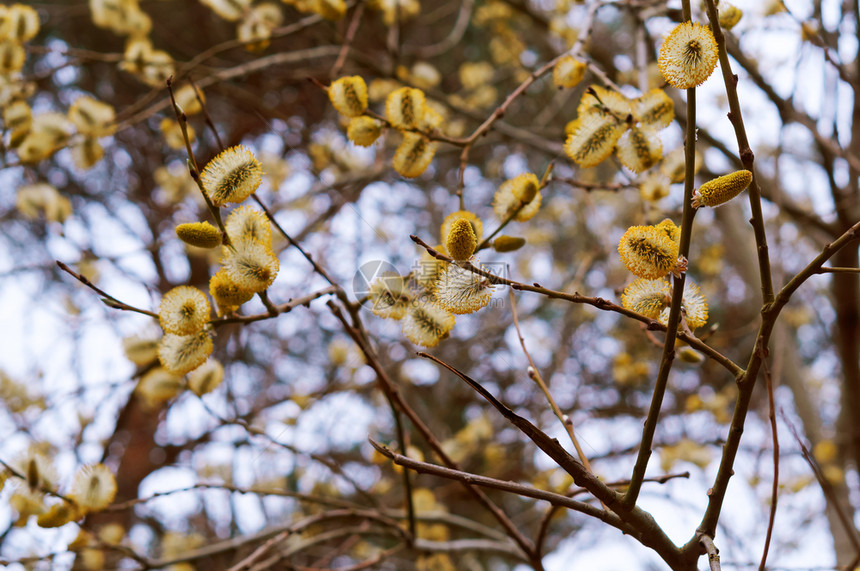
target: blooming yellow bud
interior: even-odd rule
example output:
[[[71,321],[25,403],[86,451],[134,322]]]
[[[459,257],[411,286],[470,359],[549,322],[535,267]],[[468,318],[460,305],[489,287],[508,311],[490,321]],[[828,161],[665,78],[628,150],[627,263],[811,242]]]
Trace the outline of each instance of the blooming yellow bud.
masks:
[[[399,320],[405,315],[410,298],[406,282],[401,275],[391,272],[385,272],[370,284],[368,296],[372,312],[379,317]]]
[[[198,396],[211,392],[219,386],[223,380],[224,374],[223,366],[217,360],[209,360],[191,373],[188,379],[188,388]]]
[[[425,98],[424,94],[421,90],[407,87],[403,87],[391,93],[386,100],[386,116],[389,121],[394,127],[402,129],[418,128],[423,118],[425,107]]]
[[[665,128],[671,123],[675,116],[674,111],[674,104],[671,98],[661,89],[654,88],[650,90],[632,102],[634,118],[643,124],[659,129]]]
[[[668,307],[671,301],[672,286],[665,278],[651,279],[639,278],[626,287],[622,295],[622,307],[634,311],[652,319],[657,319],[660,315],[664,308]]]
[[[373,145],[380,135],[382,131],[382,125],[378,120],[365,116],[361,116],[352,118],[347,128],[347,136],[354,144],[365,147]]]
[[[656,279],[664,276],[671,272],[677,275],[686,270],[686,261],[679,257],[679,251],[678,244],[671,240],[665,233],[653,226],[635,226],[628,229],[620,240],[618,248],[622,262],[633,274],[646,279]]]
[[[87,170],[91,168],[103,158],[104,154],[104,149],[96,138],[92,137],[86,137],[71,147],[72,157],[76,167],[82,170]]]
[[[239,288],[257,293],[265,290],[272,284],[279,270],[279,261],[269,246],[253,239],[234,240],[231,248],[224,248],[224,256],[222,264],[230,278]]]
[[[670,191],[670,180],[661,173],[651,173],[646,176],[640,185],[640,194],[643,200],[654,202],[658,201],[668,195]]]
[[[12,40],[19,43],[23,43],[28,41],[35,37],[38,33],[40,25],[38,14],[33,7],[22,4],[14,4],[9,6],[0,24],[0,38]]]
[[[114,128],[115,112],[113,106],[90,97],[86,96],[77,99],[73,102],[68,111],[68,117],[81,133],[98,137],[110,135]]]
[[[62,501],[53,505],[45,512],[39,515],[37,519],[37,526],[44,528],[54,528],[61,527],[66,524],[79,519],[84,516],[77,504],[70,502]]]
[[[702,355],[689,347],[682,347],[677,353],[680,360],[688,363],[695,364],[700,363],[705,359]]]
[[[493,247],[496,251],[501,253],[515,251],[524,246],[526,242],[525,238],[502,235],[493,240]]]
[[[599,114],[590,113],[577,118],[565,143],[564,148],[567,155],[580,166],[584,168],[596,166],[610,155],[620,137],[624,131],[624,127],[611,116],[603,116]]]
[[[258,188],[262,181],[262,167],[250,150],[240,144],[223,151],[208,163],[201,174],[201,180],[206,191],[214,204],[220,206],[230,202],[237,203],[242,202]]]
[[[577,107],[577,116],[580,117],[589,114],[607,115],[614,116],[616,120],[623,121],[633,110],[631,103],[626,97],[616,91],[597,85],[591,85],[583,95]]]
[[[440,233],[444,249],[444,244],[447,240],[448,235],[455,221],[461,219],[465,219],[469,221],[474,231],[477,241],[481,241],[483,234],[483,226],[481,220],[472,212],[464,210],[460,210],[450,214],[444,219],[440,229]]]
[[[158,346],[158,358],[164,369],[175,375],[183,375],[193,370],[202,364],[211,354],[213,347],[212,339],[207,331],[201,331],[190,335],[177,335],[168,333],[163,336]]]
[[[475,233],[470,222],[465,219],[459,219],[453,223],[446,239],[446,248],[453,259],[461,261],[469,259],[474,252],[477,245],[477,241]]]
[[[676,88],[683,89],[692,88],[702,84],[711,74],[715,68],[718,58],[718,50],[716,41],[709,27],[697,23],[683,22],[674,28],[661,47],[658,60],[658,66],[665,80]]]
[[[192,246],[203,248],[213,248],[221,244],[221,232],[211,224],[205,221],[203,222],[185,223],[176,226],[175,231],[178,237],[184,242]]]
[[[403,140],[396,150],[393,162],[393,166],[396,171],[403,176],[409,178],[413,178],[421,175],[428,167],[432,161],[436,151],[437,144],[419,133],[407,132],[404,136]]]
[[[502,183],[494,196],[494,211],[500,220],[507,220],[515,211],[519,211],[513,219],[519,222],[529,221],[538,211],[541,205],[542,197],[539,190],[540,182],[533,173],[525,173]]]
[[[113,501],[117,488],[115,477],[109,469],[102,464],[84,466],[76,472],[69,496],[82,508],[88,511],[96,511],[104,509]]]
[[[156,360],[157,356],[157,352],[158,338],[146,337],[132,336],[123,339],[123,347],[126,357],[133,363],[139,366],[146,365]]]
[[[655,227],[662,232],[674,242],[679,244],[680,238],[680,229],[671,219],[667,218],[658,223]]]
[[[0,43],[0,72],[7,74],[15,73],[22,69],[26,59],[26,53],[23,46],[15,40],[2,40]]]
[[[718,19],[720,26],[727,30],[730,30],[739,22],[743,15],[742,10],[727,2],[723,1],[718,5]]]
[[[656,130],[646,126],[633,126],[620,137],[617,144],[617,155],[622,164],[635,173],[644,172],[662,158],[662,143]]]
[[[556,86],[561,87],[568,88],[576,86],[584,77],[586,70],[586,64],[578,60],[572,56],[568,55],[561,58],[556,64],[553,69],[553,81]]]
[[[254,296],[254,292],[248,289],[242,288],[231,279],[225,268],[222,268],[211,277],[209,290],[211,295],[220,308],[230,308],[237,307],[248,301]]]
[[[159,308],[159,321],[165,332],[180,335],[187,335],[201,331],[208,320],[210,309],[208,300],[203,292],[196,288],[188,286],[178,286],[165,294]]]
[[[486,306],[492,298],[493,286],[487,278],[450,263],[447,268],[440,274],[435,285],[435,292],[438,303],[442,308],[455,314],[463,314],[472,313]]]
[[[417,301],[411,304],[405,317],[402,321],[402,330],[405,336],[413,343],[426,347],[435,347],[439,341],[446,337],[455,324],[455,316],[431,300]]]
[[[697,193],[692,199],[692,205],[696,208],[703,206],[715,207],[723,204],[734,198],[749,186],[752,180],[752,173],[747,170],[741,170],[730,174],[719,177],[708,182],[699,187]]]
[[[368,104],[368,98],[367,87],[363,78],[359,76],[343,77],[335,81],[329,86],[328,91],[329,98],[336,110],[340,113],[348,117],[356,117],[362,115],[367,108]]]
[[[239,241],[251,239],[271,248],[272,241],[271,224],[269,220],[264,213],[249,206],[245,205],[234,209],[227,218],[225,222],[225,228],[231,240]]]

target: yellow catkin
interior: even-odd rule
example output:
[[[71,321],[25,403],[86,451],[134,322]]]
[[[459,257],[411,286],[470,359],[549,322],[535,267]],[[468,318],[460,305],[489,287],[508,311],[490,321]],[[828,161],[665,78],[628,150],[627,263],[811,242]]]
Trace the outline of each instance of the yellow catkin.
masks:
[[[209,288],[210,294],[216,302],[220,308],[233,307],[237,307],[250,300],[256,294],[251,290],[242,288],[235,282],[230,277],[226,269],[222,268],[210,278]]]
[[[468,260],[474,252],[477,245],[477,239],[471,223],[465,219],[459,219],[453,223],[446,239],[446,248],[452,258],[459,261]]]
[[[612,116],[604,116],[589,113],[577,119],[571,129],[571,133],[565,142],[564,149],[569,158],[584,168],[596,166],[611,154],[624,129]]]
[[[518,213],[513,219],[519,222],[526,222],[536,215],[542,203],[542,197],[539,190],[540,182],[533,173],[524,173],[502,183],[494,196],[493,208],[495,213],[500,220],[507,220],[514,212]]]
[[[176,226],[175,231],[178,237],[184,242],[192,246],[203,248],[213,248],[221,244],[221,231],[209,223],[203,222],[184,223]]]
[[[584,77],[586,70],[586,64],[578,60],[572,56],[568,55],[561,58],[556,64],[553,69],[553,81],[556,86],[563,88],[570,88],[576,86]]]
[[[680,229],[671,219],[667,218],[659,223],[655,226],[659,231],[663,233],[668,237],[675,243],[679,243],[680,239]]]
[[[472,226],[475,233],[476,239],[480,242],[483,236],[483,225],[480,219],[474,213],[464,210],[459,210],[447,215],[440,228],[440,233],[443,244],[445,242],[454,222],[461,218],[469,221]]]
[[[526,244],[526,238],[502,235],[493,240],[493,248],[498,252],[502,253],[516,251]]]
[[[683,259],[679,259],[679,245],[669,238],[665,233],[653,226],[635,226],[628,229],[620,240],[618,248],[622,262],[628,270],[636,276],[648,279],[658,279],[670,273],[678,275],[686,269],[686,263]]]
[[[626,287],[621,298],[623,307],[652,319],[658,319],[664,308],[669,307],[671,301],[672,285],[665,279],[653,279],[638,278]]]
[[[116,480],[112,472],[103,464],[82,466],[78,471],[74,478],[70,495],[80,507],[88,511],[96,511],[104,509],[113,501],[117,490]]]
[[[262,181],[262,168],[259,162],[247,147],[239,145],[224,150],[207,164],[201,175],[201,180],[208,195],[216,206],[221,206],[227,203],[240,203],[257,190]]]
[[[188,382],[188,386],[191,391],[199,397],[216,389],[222,383],[224,376],[224,369],[220,362],[213,360],[209,360],[195,370],[189,375]]]
[[[426,347],[434,347],[443,339],[447,337],[455,322],[455,316],[432,301],[424,300],[410,304],[405,317],[401,321],[403,334],[413,343]]]
[[[709,27],[694,22],[683,22],[674,28],[661,47],[658,59],[658,66],[663,77],[674,87],[681,89],[689,89],[702,84],[711,74],[715,69],[718,58],[718,50],[715,38]]]
[[[386,101],[386,117],[393,126],[400,129],[407,129],[418,128],[422,121],[425,110],[425,98],[424,93],[420,90],[415,88],[403,87],[392,92],[388,97]]]
[[[645,126],[634,126],[627,130],[617,143],[617,155],[622,164],[635,173],[643,172],[658,162],[662,157],[662,145],[659,135],[655,129]]]
[[[379,317],[397,320],[401,319],[405,314],[411,299],[406,281],[401,275],[391,272],[385,272],[371,283],[368,292],[368,300],[371,305],[372,312]]]
[[[428,167],[432,161],[436,151],[437,144],[419,133],[407,132],[404,136],[402,143],[397,148],[393,161],[393,166],[396,171],[403,176],[409,178],[414,178],[421,175]]]
[[[697,193],[692,199],[692,205],[696,208],[703,206],[715,207],[724,204],[737,196],[748,187],[752,180],[752,173],[747,170],[740,170],[727,175],[721,176],[706,183],[699,187]]]
[[[443,308],[455,314],[466,314],[475,312],[484,307],[490,302],[494,288],[490,281],[485,277],[451,263],[439,276],[434,289],[438,303]]]
[[[718,14],[718,18],[720,26],[727,30],[731,30],[739,22],[743,15],[742,10],[727,2],[723,1],[718,6],[719,11]]]
[[[638,98],[633,101],[632,105],[634,118],[641,123],[658,129],[667,128],[675,117],[673,100],[661,89],[656,88],[648,91]]]
[[[203,292],[196,288],[189,286],[178,286],[165,294],[159,308],[159,321],[165,332],[180,335],[187,335],[196,333],[202,330],[209,318],[210,309],[208,300]]]
[[[328,94],[332,104],[338,112],[348,117],[357,117],[363,114],[368,105],[368,93],[366,84],[363,78],[359,76],[347,76],[339,79],[333,82],[328,89]]]
[[[581,117],[588,114],[608,115],[616,118],[616,120],[623,121],[633,111],[631,101],[621,94],[616,91],[597,85],[591,85],[583,95],[577,107],[577,116]]]
[[[160,341],[158,349],[158,357],[161,364],[167,371],[176,375],[183,375],[193,370],[206,361],[213,349],[212,339],[205,330],[191,335],[183,335],[165,334]]]
[[[365,116],[352,118],[347,128],[347,136],[353,143],[359,146],[368,147],[374,144],[381,134],[382,130],[382,125],[378,120]]]

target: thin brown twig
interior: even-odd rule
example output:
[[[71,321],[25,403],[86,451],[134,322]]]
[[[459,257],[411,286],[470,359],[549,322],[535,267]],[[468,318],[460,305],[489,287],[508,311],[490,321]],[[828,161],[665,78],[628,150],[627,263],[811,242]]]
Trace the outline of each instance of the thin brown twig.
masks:
[[[267,313],[248,315],[237,315],[227,316],[209,321],[214,326],[219,326],[234,323],[239,323],[246,324],[268,319],[275,317],[280,314],[287,313],[293,309],[300,306],[308,307],[311,301],[327,295],[337,294],[340,289],[336,286],[329,286],[327,287],[299,298],[291,299],[286,303],[278,305],[270,303],[271,307]]]
[[[543,393],[555,415],[564,428],[576,450],[580,460],[589,472],[594,472],[587,457],[583,451],[575,435],[572,422],[560,409],[544,381],[535,363],[526,347],[524,338],[519,323],[516,307],[516,299],[513,293],[513,289],[509,289],[509,297],[511,304],[512,318],[518,337],[522,349],[530,364],[528,375],[538,386]]]
[[[80,282],[94,291],[102,297],[102,301],[109,307],[116,309],[135,312],[158,319],[158,314],[151,311],[135,307],[120,301],[105,292],[99,288],[83,275],[76,272],[58,259],[56,263],[61,269],[72,276]]]
[[[370,443],[375,449],[398,465],[418,472],[463,482],[545,501],[555,506],[563,507],[577,511],[596,518],[623,531],[630,531],[623,521],[615,514],[584,502],[574,500],[564,495],[539,489],[534,487],[509,481],[505,481],[412,459],[404,455],[396,453],[384,445],[369,438]]]
[[[860,273],[860,268],[842,267],[820,267],[815,272],[816,274],[833,273]]]
[[[841,524],[847,533],[846,534],[856,553],[860,556],[860,540],[857,529],[838,501],[834,493],[832,486],[823,473],[821,467],[810,450],[802,440],[797,429],[782,409],[780,415],[800,448],[802,456],[811,469],[821,488],[827,502],[831,504],[834,509]]]
[[[281,542],[288,538],[293,532],[287,529],[262,543],[250,554],[228,569],[228,571],[240,571],[248,568],[261,559],[271,550],[273,549],[276,544]]]
[[[365,1],[359,1],[355,8],[342,45],[341,50],[330,72],[330,78],[336,78],[343,66],[345,62],[358,28],[365,9]]]
[[[776,419],[773,380],[766,360],[763,356],[762,363],[762,368],[768,395],[768,415],[771,428],[773,443],[773,467],[774,471],[772,485],[772,490],[771,503],[767,531],[761,561],[759,567],[759,571],[764,571],[766,567],[766,563],[773,531],[777,506],[779,482],[779,445]]]

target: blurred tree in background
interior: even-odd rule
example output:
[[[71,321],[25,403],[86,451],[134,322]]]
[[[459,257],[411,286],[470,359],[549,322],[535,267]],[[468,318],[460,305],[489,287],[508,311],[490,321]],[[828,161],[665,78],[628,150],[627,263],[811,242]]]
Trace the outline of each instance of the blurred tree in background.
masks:
[[[8,5],[0,10],[0,108],[3,118],[0,252],[2,351],[0,562],[13,568],[388,569],[627,568],[743,568],[767,565],[854,569],[860,561],[856,522],[860,440],[860,308],[857,233],[860,162],[860,7],[833,0],[684,6],[656,1],[474,0],[428,2],[416,0],[71,0]],[[693,189],[736,170],[751,187],[720,209],[692,208]],[[720,62],[708,81],[680,84],[659,53],[681,44],[680,69]],[[637,281],[637,265],[663,267],[657,281]],[[711,37],[705,28],[677,26],[688,19],[722,24]]]

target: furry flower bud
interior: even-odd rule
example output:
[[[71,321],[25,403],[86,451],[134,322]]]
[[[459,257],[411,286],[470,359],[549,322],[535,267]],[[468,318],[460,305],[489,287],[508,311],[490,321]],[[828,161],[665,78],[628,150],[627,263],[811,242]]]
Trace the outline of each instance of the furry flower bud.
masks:
[[[338,79],[331,84],[328,89],[328,93],[331,103],[339,113],[348,117],[358,117],[367,109],[368,103],[368,96],[367,87],[363,78],[359,76],[349,76]]]
[[[221,234],[219,230],[207,222],[195,222],[193,223],[186,223],[176,226],[175,231],[178,237],[184,242],[192,246],[203,248],[213,248],[221,244]]]
[[[703,206],[715,207],[724,204],[737,196],[748,187],[752,180],[752,173],[747,170],[741,170],[730,174],[719,177],[708,182],[699,187],[697,194],[692,199],[692,205],[696,208]]]
[[[716,41],[712,32],[709,27],[694,22],[683,22],[674,28],[661,47],[658,60],[658,66],[661,73],[668,83],[677,88],[682,89],[693,88],[703,83],[715,69],[718,58],[718,50]]]
[[[458,219],[452,225],[446,240],[446,248],[453,259],[460,261],[468,260],[474,252],[477,245],[477,238],[470,222],[465,219]]]
[[[620,240],[618,248],[622,262],[634,275],[648,279],[655,279],[660,278],[670,273],[677,275],[686,270],[686,260],[679,258],[679,246],[662,231],[654,226],[633,226],[627,230]]]

